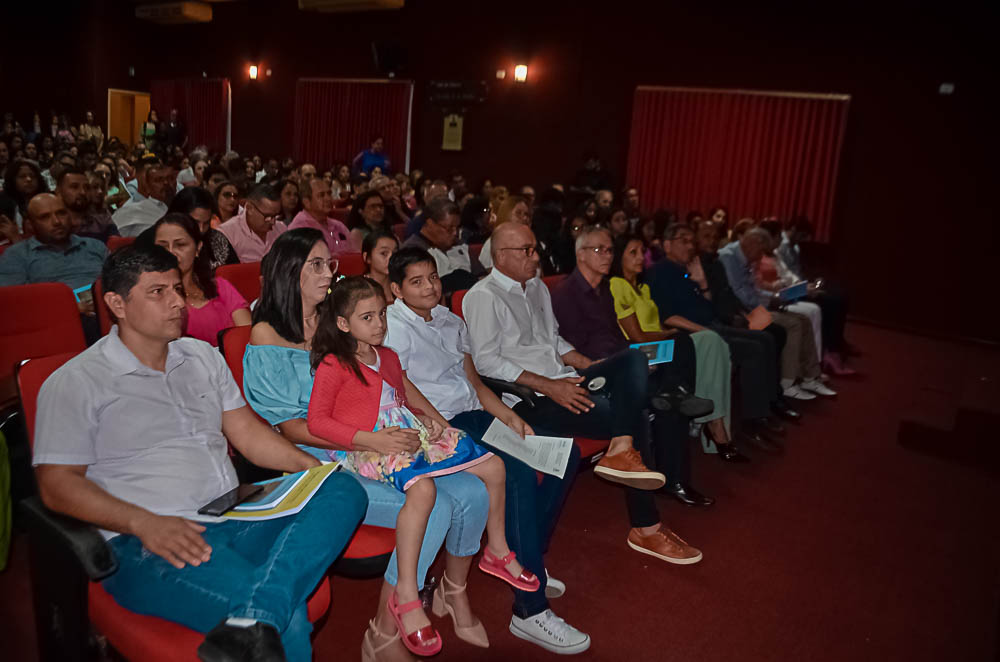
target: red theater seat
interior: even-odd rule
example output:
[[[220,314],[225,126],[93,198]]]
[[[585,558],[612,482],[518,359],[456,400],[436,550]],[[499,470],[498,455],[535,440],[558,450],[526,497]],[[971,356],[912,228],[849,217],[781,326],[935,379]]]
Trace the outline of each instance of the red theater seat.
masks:
[[[115,321],[107,305],[104,300],[104,292],[102,283],[100,277],[93,285],[91,290],[94,303],[94,307],[100,330],[102,336],[108,334]]]
[[[405,235],[406,223],[397,223],[392,226],[392,231],[397,239],[401,244],[405,239]]]
[[[113,252],[119,248],[130,244],[135,241],[135,237],[112,236],[108,238],[107,245],[107,249],[109,253]]]
[[[361,253],[344,253],[336,256],[338,263],[337,275],[351,276],[364,274],[366,266],[362,257]]]
[[[261,267],[260,262],[253,262],[218,266],[214,276],[223,278],[232,284],[246,300],[250,304],[260,296],[261,286]]]

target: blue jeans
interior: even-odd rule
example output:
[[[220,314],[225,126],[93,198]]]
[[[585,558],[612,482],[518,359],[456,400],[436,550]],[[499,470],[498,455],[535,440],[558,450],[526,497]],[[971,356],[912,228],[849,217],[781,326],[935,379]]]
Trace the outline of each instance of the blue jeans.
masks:
[[[477,477],[464,472],[433,478],[437,489],[436,500],[428,520],[418,560],[417,579],[419,587],[425,585],[427,572],[444,542],[448,552],[455,556],[470,556],[478,552],[489,508],[489,499],[483,482]],[[405,494],[390,485],[350,473],[363,487],[368,497],[368,507],[363,524],[395,529],[399,512],[405,501]],[[398,579],[397,556],[394,550],[384,576],[384,580],[395,587]],[[329,461],[329,455],[322,449],[299,444],[301,449],[324,461]]]
[[[563,480],[547,473],[539,484],[536,471],[522,462],[482,442],[482,437],[495,418],[487,412],[480,410],[460,413],[449,421],[452,426],[463,430],[484,447],[489,448],[504,461],[506,472],[506,530],[507,542],[521,564],[537,575],[542,585],[537,591],[531,592],[514,589],[514,614],[521,618],[526,618],[542,612],[549,607],[545,594],[546,577],[544,559],[557,520],[578,469],[580,458],[579,447],[573,446]]]
[[[118,571],[102,583],[119,604],[132,611],[174,621],[199,632],[207,632],[227,617],[253,618],[274,626],[280,634],[289,662],[310,662],[312,654],[310,635],[312,628],[307,616],[307,600],[352,537],[365,512],[368,498],[352,477],[342,472],[330,476],[299,514],[276,519],[256,522],[228,521],[207,525],[202,537],[212,549],[211,560],[196,567],[188,565],[179,570],[160,557],[145,550],[136,536],[120,535],[109,541],[119,563]]]

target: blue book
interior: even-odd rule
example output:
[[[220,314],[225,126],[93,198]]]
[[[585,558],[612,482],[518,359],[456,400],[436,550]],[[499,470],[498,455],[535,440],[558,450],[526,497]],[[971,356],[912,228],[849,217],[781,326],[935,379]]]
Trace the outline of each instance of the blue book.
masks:
[[[649,365],[653,365],[670,362],[672,361],[674,349],[674,339],[654,342],[631,344],[630,348],[640,349],[648,358]]]
[[[806,297],[808,293],[808,282],[804,281],[783,289],[778,292],[778,295],[781,300],[787,302],[792,302]]]

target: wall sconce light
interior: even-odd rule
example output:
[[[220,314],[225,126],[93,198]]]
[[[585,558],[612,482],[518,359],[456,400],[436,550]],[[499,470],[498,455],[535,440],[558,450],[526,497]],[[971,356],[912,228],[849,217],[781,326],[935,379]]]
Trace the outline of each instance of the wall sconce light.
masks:
[[[258,69],[257,65],[250,65],[249,70],[249,76],[250,80],[257,80],[258,76]]]
[[[527,77],[528,69],[527,65],[521,64],[515,66],[514,71],[514,80],[521,83],[525,82]]]
[[[498,80],[502,80],[506,78],[506,70],[504,69],[498,69],[496,72],[496,77]]]

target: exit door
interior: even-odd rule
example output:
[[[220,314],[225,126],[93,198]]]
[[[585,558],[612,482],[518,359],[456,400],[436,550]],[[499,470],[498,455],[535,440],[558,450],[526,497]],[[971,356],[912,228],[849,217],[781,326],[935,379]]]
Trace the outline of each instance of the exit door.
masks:
[[[150,93],[109,88],[108,93],[108,121],[107,134],[108,138],[116,137],[123,143],[134,147],[139,141],[140,129],[141,125],[146,119],[150,109]]]

